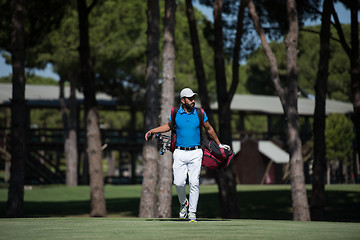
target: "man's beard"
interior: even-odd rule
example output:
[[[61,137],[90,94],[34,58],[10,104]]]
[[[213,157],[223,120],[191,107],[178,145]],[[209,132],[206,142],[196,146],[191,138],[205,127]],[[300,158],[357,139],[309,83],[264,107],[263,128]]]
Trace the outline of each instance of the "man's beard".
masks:
[[[189,104],[187,103],[185,103],[184,106],[187,110],[191,111],[195,106],[195,102],[193,102]]]

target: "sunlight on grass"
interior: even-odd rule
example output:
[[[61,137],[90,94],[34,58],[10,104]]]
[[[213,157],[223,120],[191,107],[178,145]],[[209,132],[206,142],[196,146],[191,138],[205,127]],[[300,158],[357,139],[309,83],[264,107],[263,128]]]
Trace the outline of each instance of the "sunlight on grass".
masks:
[[[0,219],[0,240],[10,239],[14,240],[21,239],[31,240],[66,239],[106,239],[110,240],[117,239],[124,239],[128,240],[137,239],[163,240],[164,239],[193,239],[230,240],[234,239],[248,240],[259,239],[263,240],[268,239],[296,239],[317,240],[321,239],[332,240],[338,239],[349,240],[359,239],[360,233],[360,223],[335,223],[313,222],[280,221],[248,220],[229,220],[201,219],[196,223],[190,223],[186,221],[175,219],[144,219],[134,218],[130,219],[126,218],[117,219],[109,218],[41,218],[39,219]]]

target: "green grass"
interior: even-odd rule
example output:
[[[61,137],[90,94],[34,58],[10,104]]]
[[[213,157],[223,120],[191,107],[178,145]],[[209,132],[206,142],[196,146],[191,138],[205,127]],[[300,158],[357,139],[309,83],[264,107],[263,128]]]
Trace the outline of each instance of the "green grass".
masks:
[[[309,222],[282,221],[268,220],[231,220],[201,219],[196,223],[191,223],[174,219],[153,219],[121,218],[33,218],[31,219],[0,219],[0,240],[18,240],[29,240],[84,239],[105,239],[109,240],[120,239],[133,240],[131,239],[162,240],[181,239],[214,240],[218,239],[225,240],[239,239],[244,240],[293,239],[316,240],[358,240],[360,237],[360,223]]]
[[[61,186],[39,186],[25,190],[24,215],[29,218],[14,219],[0,218],[0,225],[0,239],[22,240],[75,239],[105,239],[109,240],[120,239],[154,239],[158,240],[167,239],[201,239],[212,240],[216,239],[227,240],[236,239],[247,240],[259,239],[263,240],[272,239],[330,240],[334,239],[353,240],[360,240],[360,223],[342,222],[337,221],[345,221],[360,222],[360,185],[334,185],[326,187],[327,206],[325,219],[328,222],[300,222],[292,221],[291,194],[289,185],[241,185],[237,186],[240,215],[242,219],[236,220],[225,220],[219,218],[220,214],[217,186],[213,185],[201,185],[198,212],[198,223],[191,223],[177,219],[178,203],[175,191],[173,191],[172,219],[137,219],[141,185],[115,186],[107,185],[105,189],[108,218],[88,218],[90,193],[88,186],[71,187]],[[7,189],[3,187],[0,191],[0,217],[5,217]]]
[[[36,186],[29,190],[25,190],[24,203],[24,215],[31,218],[38,217],[85,217],[89,216],[90,195],[88,186],[71,187],[61,186]],[[289,185],[241,185],[237,186],[238,194],[239,210],[241,219],[287,220],[292,220],[291,193]],[[326,187],[326,208],[324,221],[351,222],[360,222],[360,185],[331,185]],[[141,185],[106,185],[105,192],[108,217],[115,218],[130,218],[138,216],[138,210],[141,192]],[[201,218],[220,218],[220,212],[217,185],[200,185],[200,196],[197,215]],[[5,213],[7,197],[7,189],[3,187],[0,191],[0,217],[5,217]],[[175,191],[173,191],[172,208],[172,217],[176,217],[178,213],[178,201]],[[309,186],[308,197],[310,198],[311,190],[311,186]]]

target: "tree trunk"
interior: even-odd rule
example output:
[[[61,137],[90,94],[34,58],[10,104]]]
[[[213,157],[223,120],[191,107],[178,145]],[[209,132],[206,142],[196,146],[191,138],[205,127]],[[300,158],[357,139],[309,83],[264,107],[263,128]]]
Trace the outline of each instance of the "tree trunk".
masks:
[[[4,157],[5,162],[4,173],[4,179],[5,183],[9,183],[10,176],[11,158],[11,146],[11,141],[10,137],[8,137],[11,132],[11,130],[7,130],[11,128],[11,119],[8,109],[4,109],[5,121],[5,129],[2,141],[3,141],[3,148],[0,147],[0,151],[1,151]],[[358,169],[356,166],[355,169]]]
[[[246,0],[242,0],[239,6],[237,24],[236,35],[234,48],[233,53],[232,74],[233,72],[232,84],[230,88],[230,92],[231,91],[229,95],[232,96],[235,94],[239,81],[239,69],[240,49],[242,40],[243,30],[243,23],[245,7],[247,6],[248,1]]]
[[[26,120],[25,87],[25,73],[24,69],[25,59],[24,28],[24,12],[22,0],[11,0],[12,20],[11,47],[12,60],[13,82],[13,89],[11,103],[11,155],[10,184],[8,193],[7,210],[7,217],[23,217],[24,188],[25,164],[27,159],[26,148]]]
[[[357,150],[357,156],[360,157],[360,70],[359,47],[359,36],[358,15],[358,11],[360,7],[358,1],[350,1],[351,7],[350,12],[351,10],[351,44],[352,48],[351,55],[351,68],[350,72],[351,76],[351,89],[354,112],[353,120],[356,132],[356,147],[355,153]]]
[[[285,41],[287,48],[287,92],[281,86],[276,59],[266,39],[265,33],[260,24],[256,10],[252,0],[248,2],[249,12],[261,41],[264,50],[269,60],[272,80],[275,88],[278,94],[287,119],[288,137],[288,146],[290,154],[290,175],[292,191],[293,219],[306,221],[310,219],[307,197],[305,186],[305,181],[303,169],[303,161],[301,151],[301,142],[299,134],[297,100],[297,72],[296,67],[297,51],[298,29],[298,24],[295,0],[287,0],[287,11],[289,19],[289,32]]]
[[[102,165],[101,135],[98,121],[99,117],[96,105],[97,105],[95,94],[95,82],[90,55],[88,24],[88,16],[90,11],[96,2],[95,0],[90,7],[86,7],[86,0],[78,0],[79,25],[80,35],[80,44],[79,51],[80,55],[81,73],[82,84],[84,89],[84,97],[86,118],[87,154],[89,162],[91,207],[90,216],[95,217],[106,217],[106,205],[104,191],[104,183]]]
[[[158,90],[159,62],[159,21],[160,17],[158,0],[148,0],[147,21],[148,21],[147,40],[147,63],[145,80],[146,84],[145,121],[144,125],[146,131],[157,126],[159,113]],[[158,216],[157,213],[157,198],[156,191],[158,171],[157,170],[157,155],[158,157],[157,144],[155,141],[149,141],[144,143],[143,150],[144,167],[142,189],[139,210],[139,217],[153,218]]]
[[[89,161],[90,184],[91,198],[91,209],[90,216],[95,217],[106,217],[106,206],[104,190],[104,182],[102,164],[102,157],[101,144],[100,131],[98,121],[98,113],[96,107],[89,109],[87,116],[87,127],[86,129],[88,145],[87,148],[87,153]]]
[[[66,186],[77,186],[78,184],[77,164],[78,160],[77,144],[76,121],[76,102],[74,81],[71,73],[68,73],[68,77],[70,84],[70,99],[69,103],[70,107],[70,119],[68,118],[65,95],[64,94],[64,80],[62,76],[59,83],[60,85],[60,103],[63,121],[64,131],[64,139],[65,137],[64,149],[66,164]]]
[[[67,149],[68,149],[66,158],[67,160],[67,186],[78,186],[78,155],[77,132],[77,112],[76,91],[75,80],[73,74],[69,74],[70,88],[70,98],[69,102],[70,110],[69,133],[67,141]]]
[[[108,167],[107,176],[111,177],[115,176],[116,167],[115,162],[116,164],[115,151],[110,151],[107,153]]]
[[[163,66],[162,70],[163,74],[162,80],[161,109],[160,115],[161,125],[168,123],[171,109],[174,105],[174,95],[175,73],[175,27],[176,5],[176,0],[169,0],[165,2],[164,32],[163,49]],[[159,169],[159,190],[158,197],[159,201],[158,212],[160,218],[171,218],[172,189],[172,155],[169,151],[164,154],[160,158],[158,169]]]
[[[313,128],[314,130],[314,152],[313,175],[311,203],[311,220],[322,220],[325,204],[325,186],[326,160],[325,126],[326,108],[326,102],[327,84],[330,53],[330,31],[331,15],[333,4],[333,0],[325,0],[323,4],[322,22],[320,36],[320,57],[315,90],[316,99],[315,100],[315,108]]]
[[[223,49],[222,16],[222,9],[223,5],[222,0],[214,0],[214,35],[215,39],[214,44],[214,56],[215,54],[214,63],[216,76],[217,98],[219,109],[218,111],[219,117],[220,141],[231,146],[232,142],[231,125],[231,116],[230,105],[232,97],[227,91],[224,54]],[[234,168],[231,166],[225,170],[217,171],[216,176],[219,190],[219,194],[221,209],[221,214],[223,218],[239,218],[239,213],[237,200],[236,179]]]
[[[221,108],[218,114],[225,117],[220,118],[220,140],[231,145],[232,141],[231,128],[231,116],[230,105],[239,81],[238,64],[243,25],[244,9],[246,5],[246,1],[241,1],[239,7],[238,20],[238,24],[233,55],[233,80],[229,92],[227,92],[225,75],[224,58],[222,43],[222,22],[221,18],[222,6],[222,1],[216,1],[214,4],[215,31],[215,44],[214,48],[215,56],[215,63],[217,87],[218,104]],[[196,21],[191,0],[186,0],[186,6],[190,32],[191,36],[191,41],[193,48],[193,54],[200,93],[201,103],[208,115],[211,125],[215,127],[212,113],[209,104],[208,93],[206,87],[206,81],[201,54],[200,46],[197,33]],[[219,195],[222,208],[222,216],[226,218],[238,218],[239,216],[237,204],[236,179],[236,175],[233,169],[231,167],[224,171],[217,172],[217,181],[219,189]]]
[[[64,140],[64,151],[66,163],[66,184],[69,186],[68,180],[70,176],[68,176],[68,172],[69,168],[68,163],[68,153],[69,151],[68,146],[69,132],[67,110],[65,96],[64,89],[64,85],[65,81],[63,76],[60,76],[59,87],[60,91],[59,98],[60,105],[62,117],[63,126]]]
[[[69,129],[68,138],[67,138],[65,143],[66,147],[66,183],[67,186],[77,186],[78,184],[78,175],[77,170],[78,170],[77,166],[78,161],[77,142],[77,135],[76,130],[72,129]]]
[[[198,87],[199,95],[202,107],[206,113],[209,119],[210,124],[215,128],[215,123],[214,118],[212,112],[210,108],[210,103],[209,96],[207,88],[207,82],[204,69],[203,64],[199,39],[197,29],[197,25],[193,8],[192,0],[186,0],[186,12],[188,21],[192,47],[196,73],[198,83]]]
[[[303,164],[301,140],[299,132],[298,115],[297,103],[298,97],[298,92],[297,83],[298,79],[297,68],[297,59],[298,27],[298,18],[295,0],[287,0],[287,12],[289,20],[289,32],[286,38],[285,42],[287,49],[287,85],[288,89],[287,96],[287,111],[286,111],[288,130],[288,145],[290,152],[291,160],[290,158],[291,169],[290,167],[291,175],[290,175],[292,190],[292,203],[294,212],[293,219],[299,221],[306,221],[310,220],[310,216],[306,191]]]

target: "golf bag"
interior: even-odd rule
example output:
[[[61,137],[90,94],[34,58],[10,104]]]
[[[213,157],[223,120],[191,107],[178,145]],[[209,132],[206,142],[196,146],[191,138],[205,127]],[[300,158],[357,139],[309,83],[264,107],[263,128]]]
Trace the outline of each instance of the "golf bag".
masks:
[[[224,148],[220,148],[218,144],[215,142],[206,138],[203,141],[202,145],[203,153],[202,165],[210,169],[219,169],[223,168],[225,169],[228,167],[234,156],[234,154],[232,150],[228,150]]]
[[[158,140],[158,141],[160,148],[160,152],[159,150],[160,155],[163,155],[166,151],[170,149],[171,143],[171,137],[166,135],[161,134],[157,134],[155,138],[159,139]]]

